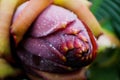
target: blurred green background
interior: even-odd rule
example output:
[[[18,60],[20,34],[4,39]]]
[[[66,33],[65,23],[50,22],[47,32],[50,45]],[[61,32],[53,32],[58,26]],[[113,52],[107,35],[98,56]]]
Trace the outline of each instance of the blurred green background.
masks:
[[[109,46],[105,47],[101,46],[105,49],[100,49],[96,59],[91,65],[89,68],[89,70],[87,72],[88,80],[120,80],[120,47]],[[96,17],[97,19],[100,23],[103,29],[105,29],[105,30],[110,32],[108,33],[115,35],[119,42],[120,40],[120,0],[88,0],[92,2],[92,4],[91,8],[90,8],[92,12]]]

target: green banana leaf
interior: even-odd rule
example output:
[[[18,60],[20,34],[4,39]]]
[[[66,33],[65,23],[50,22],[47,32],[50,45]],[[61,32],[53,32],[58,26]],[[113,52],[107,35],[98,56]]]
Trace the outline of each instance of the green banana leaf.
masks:
[[[98,20],[102,26],[104,28],[110,31],[115,33],[118,38],[120,39],[120,0],[91,0],[92,4],[93,4],[91,8],[91,10]]]
[[[120,51],[120,48],[116,47],[117,48],[110,47],[105,49],[101,50],[97,56],[96,60],[92,63],[88,71],[87,72],[88,80],[120,80],[120,53],[119,55]],[[100,23],[103,29],[105,29],[109,31],[113,34],[115,34],[118,38],[120,41],[120,0],[90,0],[92,3],[91,10],[97,19]]]

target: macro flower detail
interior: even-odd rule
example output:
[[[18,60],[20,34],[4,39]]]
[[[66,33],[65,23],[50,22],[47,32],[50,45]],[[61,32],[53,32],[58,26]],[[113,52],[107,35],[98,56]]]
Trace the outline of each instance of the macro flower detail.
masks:
[[[74,13],[66,9],[55,5],[51,5],[41,13],[33,23],[28,31],[25,35],[23,39],[19,44],[17,48],[17,53],[24,65],[29,66],[36,69],[43,71],[52,72],[57,72],[57,73],[74,71],[80,69],[85,66],[91,63],[94,59],[96,55],[97,46],[96,42],[92,33],[84,22],[80,21]]]

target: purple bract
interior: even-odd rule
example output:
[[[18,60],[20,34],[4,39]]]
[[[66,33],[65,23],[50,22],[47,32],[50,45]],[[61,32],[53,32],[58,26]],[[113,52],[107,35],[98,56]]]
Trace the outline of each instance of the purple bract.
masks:
[[[43,11],[33,23],[21,42],[20,43],[17,48],[17,53],[24,65],[29,66],[42,71],[55,72],[60,72],[58,73],[64,72],[68,72],[72,71],[77,70],[91,63],[94,59],[96,55],[94,45],[96,46],[96,42],[92,42],[95,41],[93,35],[89,34],[90,33],[91,33],[85,26],[77,17],[75,14],[68,10],[61,7],[54,5],[52,5],[47,8],[47,9]]]

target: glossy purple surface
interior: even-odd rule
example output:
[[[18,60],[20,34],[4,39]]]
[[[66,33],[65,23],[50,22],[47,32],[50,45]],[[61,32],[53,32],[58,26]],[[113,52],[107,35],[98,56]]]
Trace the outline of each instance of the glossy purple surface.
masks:
[[[68,10],[58,6],[52,5],[51,5],[41,14],[38,17],[35,21],[31,26],[31,27],[26,34],[24,38],[20,43],[17,48],[17,53],[19,57],[23,63],[24,64],[43,71],[56,72],[67,72],[76,70],[89,64],[92,62],[95,55],[96,54],[92,54],[93,52],[93,45],[86,29],[85,25],[78,19],[76,15]]]

